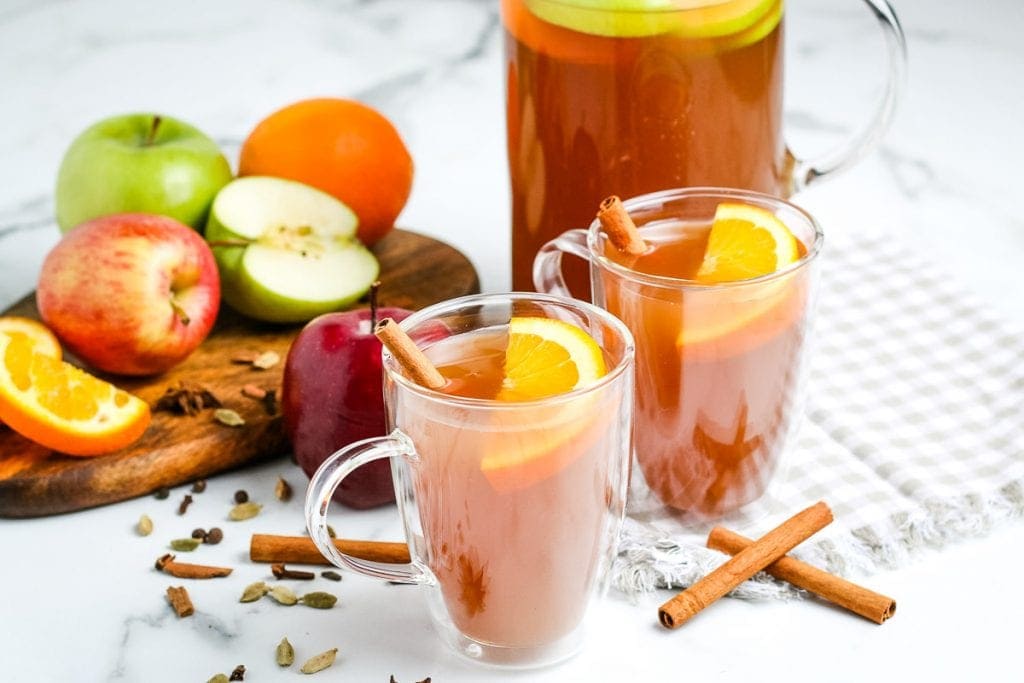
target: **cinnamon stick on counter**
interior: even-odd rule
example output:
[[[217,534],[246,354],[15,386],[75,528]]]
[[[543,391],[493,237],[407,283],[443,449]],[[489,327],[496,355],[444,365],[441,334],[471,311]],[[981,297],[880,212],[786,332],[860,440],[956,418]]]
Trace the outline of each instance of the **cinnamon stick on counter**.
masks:
[[[896,607],[895,600],[843,579],[789,556],[785,556],[763,569],[773,576],[809,591],[848,610],[879,624],[883,623],[894,615]],[[708,536],[707,547],[734,555],[749,547],[754,541],[721,527],[715,527]]]
[[[205,579],[225,577],[233,573],[231,568],[176,562],[173,554],[165,554],[156,561],[155,565],[156,569],[179,578]]]
[[[647,245],[640,235],[636,226],[626,210],[618,196],[612,195],[603,200],[600,205],[597,217],[613,246],[622,253],[638,257],[646,251]]]
[[[428,388],[435,389],[439,388],[445,384],[446,380],[406,333],[399,326],[392,318],[386,318],[377,323],[374,333],[399,364],[405,374],[415,383]]]
[[[260,562],[329,565],[329,561],[323,557],[310,538],[259,534],[253,534],[250,546],[250,559],[255,562]],[[364,541],[343,539],[332,539],[335,546],[342,553],[361,559],[394,564],[411,562],[406,543]]]
[[[659,610],[659,621],[667,628],[676,629],[703,609],[758,572],[782,557],[797,545],[833,521],[832,512],[824,502],[819,502],[795,515],[753,543],[689,588],[662,605]]]

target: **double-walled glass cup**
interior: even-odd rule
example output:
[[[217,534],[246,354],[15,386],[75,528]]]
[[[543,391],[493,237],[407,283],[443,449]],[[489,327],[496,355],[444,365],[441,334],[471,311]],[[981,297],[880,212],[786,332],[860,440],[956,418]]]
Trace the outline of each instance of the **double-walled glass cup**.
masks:
[[[777,466],[799,402],[805,346],[822,237],[820,227],[808,213],[784,200],[748,191],[694,187],[646,195],[624,202],[629,214],[649,243],[670,244],[711,225],[720,203],[742,203],[768,210],[784,222],[800,243],[799,260],[771,274],[752,279],[711,284],[643,272],[618,261],[597,220],[586,230],[572,230],[543,246],[534,263],[534,282],[539,292],[566,292],[561,266],[563,251],[589,261],[594,302],[621,318],[634,334],[637,348],[637,394],[635,410],[635,454],[645,482],[663,504],[701,519],[714,519],[750,503],[764,493]]]
[[[329,457],[311,479],[306,500],[306,520],[310,534],[322,554],[335,565],[384,580],[424,585],[433,619],[443,639],[464,656],[489,664],[524,667],[550,664],[572,655],[580,647],[588,607],[605,589],[624,509],[630,463],[630,432],[633,404],[633,339],[626,327],[608,312],[584,302],[537,294],[472,295],[436,305],[410,316],[400,325],[427,355],[473,350],[474,335],[500,333],[514,316],[543,317],[573,323],[594,338],[603,351],[607,373],[591,385],[566,393],[532,401],[512,402],[456,396],[418,386],[406,378],[389,352],[384,352],[384,392],[390,435],[354,443]],[[412,561],[404,565],[380,564],[343,555],[330,541],[326,516],[333,492],[347,475],[363,464],[390,457],[399,511],[403,521]]]

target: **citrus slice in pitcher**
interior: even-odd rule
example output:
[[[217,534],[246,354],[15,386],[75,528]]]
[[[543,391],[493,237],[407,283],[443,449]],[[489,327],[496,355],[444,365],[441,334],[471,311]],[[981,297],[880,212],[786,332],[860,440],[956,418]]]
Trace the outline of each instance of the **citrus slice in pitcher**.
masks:
[[[502,492],[521,489],[555,474],[587,450],[605,431],[606,417],[596,414],[588,397],[578,397],[564,402],[495,411],[494,433],[481,463],[482,471],[497,491]],[[497,396],[497,401],[518,402],[549,398],[591,385],[606,374],[604,355],[596,341],[581,328],[560,320],[530,317],[515,317],[510,320],[502,386]]]
[[[115,451],[133,442],[142,435],[150,421],[149,407],[144,401],[67,363],[35,351],[29,337],[0,334],[0,418],[13,429],[29,439],[54,450],[73,455],[94,455]]]
[[[759,23],[766,16],[777,16],[769,30],[779,21],[781,0],[524,0],[534,15],[552,24],[591,35],[626,38],[651,36],[670,33],[688,38],[713,38],[740,33]]]

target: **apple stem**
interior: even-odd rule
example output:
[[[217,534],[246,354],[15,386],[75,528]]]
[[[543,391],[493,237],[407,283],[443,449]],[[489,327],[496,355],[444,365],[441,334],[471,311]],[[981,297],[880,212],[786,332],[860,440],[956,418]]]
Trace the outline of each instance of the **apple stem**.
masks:
[[[369,302],[371,314],[371,329],[375,329],[377,325],[378,299],[378,291],[381,284],[379,279],[371,284],[369,294]]]
[[[241,240],[243,239],[233,240],[212,240],[208,242],[208,246],[212,248],[219,247],[246,247],[253,243],[256,240]]]
[[[153,144],[159,127],[162,121],[162,117],[159,115],[154,115],[152,120],[150,129],[143,145],[148,146]]]
[[[182,324],[186,326],[190,324],[190,318],[183,308],[175,301],[171,300],[170,304],[172,309],[178,317]]]

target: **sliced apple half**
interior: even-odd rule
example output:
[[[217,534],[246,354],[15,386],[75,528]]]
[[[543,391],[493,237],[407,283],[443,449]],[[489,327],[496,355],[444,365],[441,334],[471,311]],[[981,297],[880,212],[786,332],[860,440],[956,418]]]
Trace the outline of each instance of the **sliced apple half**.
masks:
[[[526,0],[527,7],[538,17],[552,24],[591,35],[625,38],[650,36],[670,33],[689,38],[715,38],[739,33],[755,25],[775,8],[781,9],[781,0]],[[778,22],[777,16],[772,26]]]
[[[241,313],[263,321],[285,323],[307,321],[321,314],[344,308],[364,295],[380,272],[377,260],[355,237],[358,219],[354,212],[334,197],[302,183],[271,177],[251,176],[234,180],[220,191],[213,202],[205,236],[213,249],[221,275],[222,298]]]

